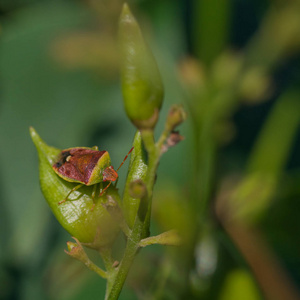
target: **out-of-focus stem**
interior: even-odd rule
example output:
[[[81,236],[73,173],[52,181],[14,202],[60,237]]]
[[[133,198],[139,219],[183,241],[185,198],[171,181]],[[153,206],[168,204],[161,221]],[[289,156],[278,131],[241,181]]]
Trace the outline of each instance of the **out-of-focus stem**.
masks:
[[[242,254],[252,270],[261,288],[267,299],[272,300],[295,300],[300,299],[300,295],[282,267],[279,263],[276,258],[264,242],[259,233],[252,228],[246,228],[243,224],[221,220],[226,231]]]

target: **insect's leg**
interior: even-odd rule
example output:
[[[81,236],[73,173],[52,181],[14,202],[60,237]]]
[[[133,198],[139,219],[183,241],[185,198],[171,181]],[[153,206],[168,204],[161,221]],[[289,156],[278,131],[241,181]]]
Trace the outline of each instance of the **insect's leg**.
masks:
[[[99,195],[100,198],[105,192],[111,184],[113,182],[111,181],[110,181],[107,186],[103,189]]]
[[[96,203],[95,202],[95,197],[97,189],[98,184],[94,184],[93,188],[92,195],[93,204],[91,208],[91,210],[92,212],[94,208]]]
[[[92,199],[94,203],[95,201],[94,202],[95,199],[96,192],[97,186],[99,184],[94,184],[92,194]]]
[[[59,202],[58,205],[59,205],[67,201],[69,196],[70,196],[70,194],[77,190],[85,184],[80,184],[76,186],[71,190],[70,191],[67,195],[65,199]]]
[[[99,197],[101,193],[101,192],[103,189],[103,182],[100,182],[99,185],[99,192],[100,190]]]

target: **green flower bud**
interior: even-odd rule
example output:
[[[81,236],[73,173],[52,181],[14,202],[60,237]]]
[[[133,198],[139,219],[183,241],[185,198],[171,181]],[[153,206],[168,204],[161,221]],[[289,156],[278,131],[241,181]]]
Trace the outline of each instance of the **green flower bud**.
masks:
[[[87,263],[89,260],[89,259],[80,242],[75,238],[73,239],[77,242],[76,243],[68,241],[67,244],[68,251],[66,250],[64,250],[66,254],[67,254],[72,257],[83,262],[83,263]]]
[[[107,278],[107,273],[92,262],[88,257],[84,249],[79,241],[79,240],[74,237],[73,238],[76,242],[77,243],[71,242],[67,242],[68,251],[66,250],[64,250],[64,252],[73,258],[74,258],[80,261],[86,265],[89,269],[95,272],[100,276],[104,278]]]
[[[186,118],[186,113],[183,108],[182,105],[173,105],[170,110],[167,118],[166,125],[170,131],[171,131],[183,122]]]
[[[69,200],[60,205],[59,204],[66,196],[78,183],[69,182],[63,179],[56,174],[52,167],[57,160],[62,150],[51,147],[44,142],[33,128],[30,128],[30,133],[37,150],[39,158],[40,183],[42,191],[47,202],[55,216],[62,226],[73,236],[83,243],[87,243],[89,247],[96,248],[106,245],[112,242],[118,233],[119,228],[102,204],[106,199],[108,194],[114,198],[119,200],[119,195],[114,187],[110,187],[102,197],[96,197],[94,202],[92,197],[94,185],[90,186],[83,186],[78,190],[73,192],[73,201]]]
[[[131,12],[127,4],[124,4],[119,23],[119,36],[121,55],[121,71],[122,89],[125,108],[127,115],[135,126],[140,129],[149,129],[154,128],[158,118],[163,99],[163,87],[160,74],[155,60],[149,48],[145,42],[138,24]]]

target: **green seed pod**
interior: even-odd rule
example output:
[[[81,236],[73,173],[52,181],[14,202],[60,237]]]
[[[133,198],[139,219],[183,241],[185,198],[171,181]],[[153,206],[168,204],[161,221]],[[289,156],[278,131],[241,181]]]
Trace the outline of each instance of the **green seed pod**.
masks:
[[[140,129],[153,129],[158,119],[160,109],[162,104],[164,92],[160,74],[155,60],[149,48],[145,42],[138,24],[131,12],[127,4],[124,4],[119,23],[119,38],[121,54],[121,71],[122,89],[125,108],[127,115],[136,127]]]
[[[134,148],[132,152],[131,157],[128,176],[127,177],[124,193],[123,202],[123,210],[125,218],[129,227],[132,228],[134,224],[135,220],[140,204],[140,198],[136,197],[136,199],[132,193],[132,187],[131,183],[138,180],[145,181],[147,170],[148,168],[146,160],[146,154],[143,145],[140,132],[138,131],[135,136],[133,144]]]
[[[69,200],[60,205],[60,203],[78,183],[68,182],[57,175],[53,169],[53,165],[61,154],[62,150],[51,147],[44,142],[33,128],[30,128],[30,133],[37,150],[39,158],[40,183],[42,191],[47,202],[55,216],[62,226],[73,236],[83,243],[88,243],[91,248],[98,248],[112,242],[116,236],[119,230],[118,225],[113,220],[102,204],[106,199],[106,195],[109,195],[119,202],[119,196],[115,188],[110,187],[103,196],[96,198],[95,205],[92,196],[94,186],[83,186],[78,190],[74,191],[69,197]]]

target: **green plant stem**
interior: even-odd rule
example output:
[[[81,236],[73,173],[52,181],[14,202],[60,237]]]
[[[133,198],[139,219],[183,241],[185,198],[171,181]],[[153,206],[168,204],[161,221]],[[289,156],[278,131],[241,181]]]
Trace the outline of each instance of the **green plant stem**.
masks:
[[[89,269],[95,272],[101,277],[105,279],[109,277],[108,276],[107,272],[106,272],[94,264],[92,261],[88,260],[85,264]]]
[[[137,215],[133,229],[129,238],[128,238],[126,247],[122,261],[118,268],[116,268],[117,272],[110,277],[108,281],[113,283],[110,285],[108,284],[106,300],[111,300],[118,299],[127,276],[134,259],[139,248],[139,244],[143,231],[144,225],[143,221],[139,217],[139,213]]]
[[[140,241],[140,245],[141,247],[145,247],[149,245],[158,244],[164,245],[177,246],[181,244],[181,239],[177,231],[175,230],[170,230],[161,234],[143,239]]]
[[[205,216],[208,210],[207,208],[209,204],[210,195],[212,186],[213,175],[214,171],[215,155],[216,150],[215,141],[211,137],[211,132],[209,129],[208,132],[202,132],[202,137],[201,135],[200,141],[201,149],[199,153],[199,165],[197,177],[199,181],[197,193],[197,197],[198,199],[197,203],[198,217],[198,221],[202,222],[205,221]]]
[[[111,248],[109,247],[101,247],[99,250],[99,252],[104,263],[105,267],[108,272],[111,272],[113,268],[113,265],[114,261],[111,254]]]
[[[157,143],[156,142],[156,147],[159,149],[161,149],[166,140],[170,134],[172,130],[172,128],[170,128],[169,124],[166,124],[166,125],[163,132],[162,133]]]
[[[147,206],[147,211],[145,217],[143,211],[142,198],[140,204],[139,211],[136,216],[135,222],[132,230],[129,236],[128,236],[126,248],[121,263],[115,270],[115,272],[110,272],[108,279],[107,290],[105,300],[111,300],[118,299],[130,268],[137,253],[140,247],[140,241],[149,236],[149,232],[151,213],[152,203],[153,187],[155,182],[156,172],[161,154],[161,147],[170,133],[170,130],[166,128],[162,134],[157,144],[155,144],[153,130],[142,130],[141,135],[145,148],[148,154],[148,167],[145,182],[147,189],[147,199],[145,199]]]
[[[226,47],[229,35],[230,27],[231,8],[232,4],[229,0],[218,1],[218,0],[201,1],[197,0],[193,0],[192,3],[193,9],[192,13],[193,39],[194,45],[193,45],[195,54],[199,57],[204,64],[211,65],[214,60],[220,53]]]
[[[148,196],[148,206],[147,213],[145,218],[144,227],[144,233],[143,238],[149,236],[149,231],[151,215],[152,203],[153,187],[155,182],[156,172],[160,156],[160,150],[155,144],[153,130],[144,130],[142,131],[141,132],[141,136],[144,143],[145,148],[148,154],[148,167],[145,184],[146,184]]]

